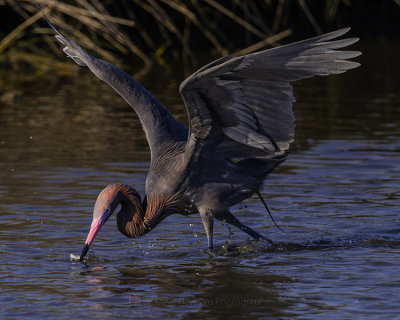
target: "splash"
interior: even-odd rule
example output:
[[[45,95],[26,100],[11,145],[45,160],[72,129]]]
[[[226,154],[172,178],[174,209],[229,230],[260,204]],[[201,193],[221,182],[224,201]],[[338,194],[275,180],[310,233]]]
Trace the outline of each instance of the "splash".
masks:
[[[73,262],[79,262],[80,258],[80,256],[78,255],[72,254],[71,252],[70,257],[70,261]]]
[[[82,262],[87,265],[91,265],[104,262],[104,261],[101,256],[98,256],[94,254],[90,254],[90,255],[85,256]],[[80,262],[80,255],[76,255],[71,253],[69,257],[70,257],[70,261],[75,263],[76,262]]]
[[[261,240],[252,240],[248,239],[243,242],[233,242],[232,239],[228,239],[222,246],[216,248],[213,252],[213,256],[239,256],[264,253],[288,253],[298,251],[310,251],[327,250],[340,248],[371,247],[395,247],[397,248],[400,243],[400,239],[396,233],[396,237],[392,237],[367,234],[354,234],[349,237],[337,238],[326,238],[314,240],[309,240],[306,242],[299,243],[291,242],[275,242],[271,243]]]

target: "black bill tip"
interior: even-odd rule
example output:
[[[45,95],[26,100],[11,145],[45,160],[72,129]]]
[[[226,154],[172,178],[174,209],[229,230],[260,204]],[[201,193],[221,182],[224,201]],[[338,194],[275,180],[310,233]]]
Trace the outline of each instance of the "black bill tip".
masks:
[[[82,250],[80,257],[80,262],[82,262],[84,257],[85,257],[89,249],[89,245],[87,244],[86,243]]]

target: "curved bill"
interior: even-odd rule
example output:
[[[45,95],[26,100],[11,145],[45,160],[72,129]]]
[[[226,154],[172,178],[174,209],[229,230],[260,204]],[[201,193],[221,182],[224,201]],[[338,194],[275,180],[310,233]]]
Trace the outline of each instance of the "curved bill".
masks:
[[[112,212],[109,207],[103,214],[102,216],[98,218],[94,218],[91,225],[85,244],[85,245],[82,250],[80,257],[80,261],[84,260],[83,259],[86,255],[88,251],[90,246],[94,240],[101,228],[108,219],[111,216]]]

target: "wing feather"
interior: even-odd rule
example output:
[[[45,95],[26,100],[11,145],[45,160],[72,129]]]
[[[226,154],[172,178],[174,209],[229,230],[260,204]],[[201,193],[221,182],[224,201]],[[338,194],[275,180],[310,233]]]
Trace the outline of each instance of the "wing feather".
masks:
[[[180,91],[185,102],[189,118],[190,129],[188,145],[192,156],[192,176],[197,177],[195,167],[203,168],[207,165],[220,165],[230,171],[233,184],[235,180],[240,186],[241,171],[255,175],[262,181],[268,173],[283,161],[290,145],[294,138],[294,117],[291,106],[295,101],[291,82],[317,75],[338,74],[357,67],[359,63],[346,60],[359,56],[361,52],[337,50],[354,43],[359,39],[353,38],[329,41],[349,32],[349,27],[323,35],[277,48],[275,48],[238,57],[232,56],[223,58],[204,67],[186,79],[180,86]],[[253,174],[247,167],[249,163],[255,165]],[[234,160],[235,166],[230,163]],[[206,175],[203,171],[202,178]]]
[[[89,54],[75,42],[65,36],[45,17],[48,23],[54,30],[57,33],[55,37],[65,46],[63,50],[67,56],[73,59],[79,66],[86,66],[100,79],[109,85],[135,110],[139,117],[149,143],[152,159],[157,158],[161,153],[165,144],[183,141],[187,139],[188,132],[185,126],[176,120],[170,112],[155,98],[144,88],[129,75],[120,69],[113,65],[97,58]]]

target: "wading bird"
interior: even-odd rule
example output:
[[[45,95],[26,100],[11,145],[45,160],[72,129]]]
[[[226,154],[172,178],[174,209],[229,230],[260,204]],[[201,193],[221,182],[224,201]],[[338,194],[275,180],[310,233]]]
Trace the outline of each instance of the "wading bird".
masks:
[[[53,24],[47,21],[57,34],[56,38],[64,45],[64,52],[78,64],[89,68],[95,75],[113,88],[138,114],[150,147],[151,159],[143,202],[137,191],[131,187],[123,184],[110,184],[99,194],[94,207],[92,224],[80,257],[81,261],[101,228],[120,203],[121,208],[116,217],[118,230],[128,237],[139,237],[149,232],[170,214],[187,214],[199,213],[207,235],[209,249],[213,249],[213,219],[222,220],[241,229],[255,239],[267,239],[242,223],[228,211],[230,207],[259,192],[267,175],[285,159],[294,136],[293,93],[291,82],[317,75],[323,76],[342,73],[359,66],[356,62],[346,60],[358,56],[361,52],[336,50],[357,42],[357,38],[335,40],[350,30],[347,28],[291,44],[242,56],[233,55],[221,58],[203,67],[183,81],[179,89],[187,109],[189,124],[189,129],[175,119],[172,114],[145,89],[129,75],[118,68],[89,54],[76,43],[61,34]]]

